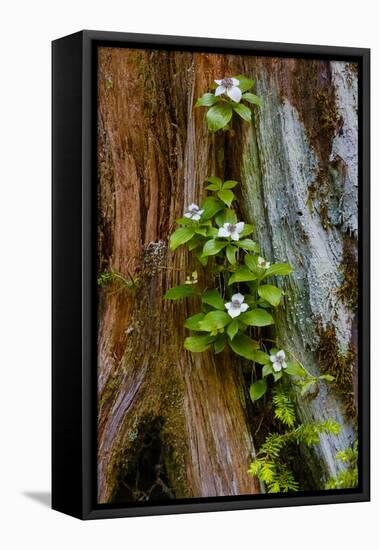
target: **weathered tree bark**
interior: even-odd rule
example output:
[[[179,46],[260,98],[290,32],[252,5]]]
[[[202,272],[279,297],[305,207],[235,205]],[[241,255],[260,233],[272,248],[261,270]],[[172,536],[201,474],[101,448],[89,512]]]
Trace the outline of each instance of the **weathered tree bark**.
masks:
[[[244,128],[240,135],[241,175],[244,217],[256,224],[256,232],[265,254],[272,261],[286,260],[294,267],[294,275],[280,281],[285,293],[284,305],[277,314],[277,332],[283,345],[291,349],[313,374],[330,373],[336,376],[336,384],[322,384],[318,395],[298,399],[299,414],[303,421],[333,418],[342,425],[339,437],[324,435],[313,459],[313,483],[322,488],[326,478],[337,473],[340,466],[334,457],[338,451],[352,445],[355,439],[354,429],[357,401],[357,384],[356,319],[358,274],[357,269],[358,162],[357,69],[354,63],[262,58],[247,64],[247,71],[258,79],[256,93],[263,98],[264,106],[256,114],[253,128]]]
[[[184,280],[180,269],[194,270],[185,252],[168,253],[167,242],[176,220],[192,200],[198,202],[203,194],[203,182],[214,162],[211,139],[204,125],[203,112],[193,112],[194,101],[210,84],[214,73],[223,72],[222,58],[178,53],[101,49],[99,61],[99,234],[100,270],[111,269],[123,274],[129,273],[137,281],[135,292],[103,292],[100,297],[99,320],[99,409],[98,498],[101,503],[116,498],[120,482],[128,483],[128,473],[142,468],[142,463],[147,463],[149,468],[163,469],[166,492],[178,498],[256,493],[259,489],[258,482],[246,473],[253,451],[253,444],[245,406],[245,397],[239,366],[226,354],[215,357],[210,353],[192,355],[183,349],[184,320],[191,312],[186,304],[173,305],[163,300],[164,291]],[[123,498],[146,498],[149,488],[127,487]],[[147,458],[143,447],[153,442],[156,457]],[[143,476],[156,480],[156,476],[144,471]]]
[[[277,317],[280,339],[316,374],[320,369],[350,367],[355,340],[354,299],[344,285],[349,269],[341,270],[348,250],[353,259],[356,252],[357,117],[355,68],[347,64],[209,54],[101,48],[99,55],[98,97],[99,227],[99,271],[113,270],[133,281],[133,288],[112,287],[100,290],[98,356],[98,502],[122,499],[149,499],[156,494],[173,498],[252,494],[260,491],[258,481],[246,473],[254,451],[253,438],[256,429],[246,395],[246,388],[239,363],[227,354],[190,354],[183,349],[184,319],[199,308],[196,302],[173,304],[163,301],[165,290],[183,281],[183,269],[190,273],[195,266],[184,251],[168,252],[167,243],[175,221],[190,202],[200,202],[204,194],[203,179],[212,173],[241,181],[240,202],[241,217],[255,224],[257,238],[270,261],[286,259],[295,267],[295,275],[288,278],[284,305]],[[193,109],[196,98],[209,90],[214,78],[243,73],[256,79],[256,90],[265,103],[251,126],[235,124],[233,133],[217,139],[224,142],[216,156],[213,140],[205,125],[203,109]],[[344,426],[338,438],[324,437],[318,455],[312,456],[315,484],[320,487],[327,476],[336,472],[335,453],[349,444],[353,437],[353,428],[338,392],[322,387],[318,396],[308,401],[299,398],[299,414],[304,419],[334,417]],[[332,360],[329,356],[325,337],[333,337]],[[207,276],[196,267],[204,284]]]

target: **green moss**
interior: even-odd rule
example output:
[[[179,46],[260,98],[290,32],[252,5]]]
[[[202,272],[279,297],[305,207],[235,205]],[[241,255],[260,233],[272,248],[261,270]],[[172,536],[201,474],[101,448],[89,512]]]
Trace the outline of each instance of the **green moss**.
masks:
[[[329,94],[322,90],[321,90],[316,93],[316,103],[319,122],[321,129],[325,131],[334,133],[339,117],[337,107],[335,101],[334,94]]]
[[[319,342],[317,352],[320,368],[323,374],[331,374],[335,379],[334,386],[344,402],[346,415],[353,419],[356,418],[357,412],[355,403],[353,373],[357,354],[356,347],[351,343],[346,354],[341,354],[338,344],[335,327],[332,323],[325,328],[319,325],[318,330]]]
[[[340,267],[344,278],[342,284],[338,290],[338,294],[353,312],[357,310],[358,306],[359,290],[358,284],[359,276],[357,252],[356,243],[354,239],[346,235],[344,240],[343,249],[343,258]]]

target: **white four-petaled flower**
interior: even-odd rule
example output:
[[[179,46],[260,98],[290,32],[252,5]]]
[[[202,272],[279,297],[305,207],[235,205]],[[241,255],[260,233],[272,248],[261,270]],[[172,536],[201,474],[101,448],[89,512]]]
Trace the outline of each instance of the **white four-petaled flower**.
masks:
[[[244,222],[239,222],[235,223],[224,223],[223,227],[219,228],[218,235],[220,237],[231,237],[232,240],[237,241],[239,240],[240,234],[243,230],[245,225]]]
[[[270,266],[270,262],[266,261],[264,258],[260,257],[258,257],[258,266],[262,268],[263,269],[268,269]]]
[[[188,206],[188,212],[184,213],[184,217],[197,221],[201,219],[200,218],[204,210],[200,210],[199,206],[193,203]]]
[[[286,358],[284,350],[280,350],[275,354],[270,356],[270,360],[273,364],[273,368],[275,372],[278,372],[288,367],[285,361]]]
[[[238,79],[234,78],[224,78],[220,80],[215,80],[215,83],[219,85],[216,89],[215,94],[217,96],[225,94],[229,97],[235,102],[239,103],[242,97],[242,92],[239,86],[240,83]]]
[[[231,302],[225,303],[225,307],[228,311],[229,316],[233,318],[238,316],[242,313],[246,311],[249,307],[248,304],[244,303],[244,296],[239,293],[232,295]]]

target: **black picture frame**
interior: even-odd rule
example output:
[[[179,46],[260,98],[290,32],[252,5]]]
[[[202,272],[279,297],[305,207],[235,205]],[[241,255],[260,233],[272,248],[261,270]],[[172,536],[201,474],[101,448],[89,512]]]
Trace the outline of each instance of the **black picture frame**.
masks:
[[[82,519],[89,519],[228,510],[366,501],[370,499],[370,260],[370,49],[168,36],[120,33],[85,30],[52,42],[52,79],[53,111],[52,136],[53,224],[52,369],[52,508]],[[140,506],[132,503],[124,506],[96,504],[96,306],[95,298],[96,192],[96,50],[99,45],[242,53],[247,54],[357,61],[359,68],[359,286],[359,463],[360,479],[358,489],[321,491],[313,493],[275,496],[267,495],[194,499],[172,503]]]

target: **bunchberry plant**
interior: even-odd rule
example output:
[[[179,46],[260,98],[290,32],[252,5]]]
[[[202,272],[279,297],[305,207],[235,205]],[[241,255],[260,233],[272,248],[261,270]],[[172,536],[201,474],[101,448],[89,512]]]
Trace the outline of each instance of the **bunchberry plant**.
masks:
[[[215,174],[204,180],[207,194],[201,204],[189,204],[182,217],[176,220],[178,227],[169,238],[172,252],[184,245],[207,274],[207,280],[213,280],[213,285],[205,287],[200,285],[197,271],[183,274],[183,283],[170,289],[164,294],[167,300],[190,299],[199,310],[184,322],[190,333],[183,343],[186,349],[196,354],[209,350],[219,355],[226,349],[241,358],[251,367],[252,381],[249,390],[251,401],[256,402],[268,392],[273,403],[275,418],[286,427],[284,433],[269,433],[248,472],[259,477],[270,492],[298,491],[299,486],[281,453],[288,443],[318,444],[320,433],[337,433],[340,427],[332,420],[305,424],[297,423],[291,388],[298,385],[302,396],[318,386],[319,380],[334,381],[331,375],[313,376],[289,349],[280,344],[280,334],[275,334],[275,310],[282,306],[283,291],[279,285],[282,277],[291,276],[293,269],[287,262],[273,263],[264,257],[258,243],[251,238],[255,227],[242,219],[235,207],[237,200],[234,190],[239,184],[236,180],[223,180]],[[215,91],[203,94],[195,106],[207,107],[206,120],[210,132],[227,131],[234,113],[249,123],[252,118],[251,108],[262,105],[261,99],[250,91],[254,84],[253,80],[241,75],[215,80]],[[264,327],[270,327],[270,334],[264,334]]]

